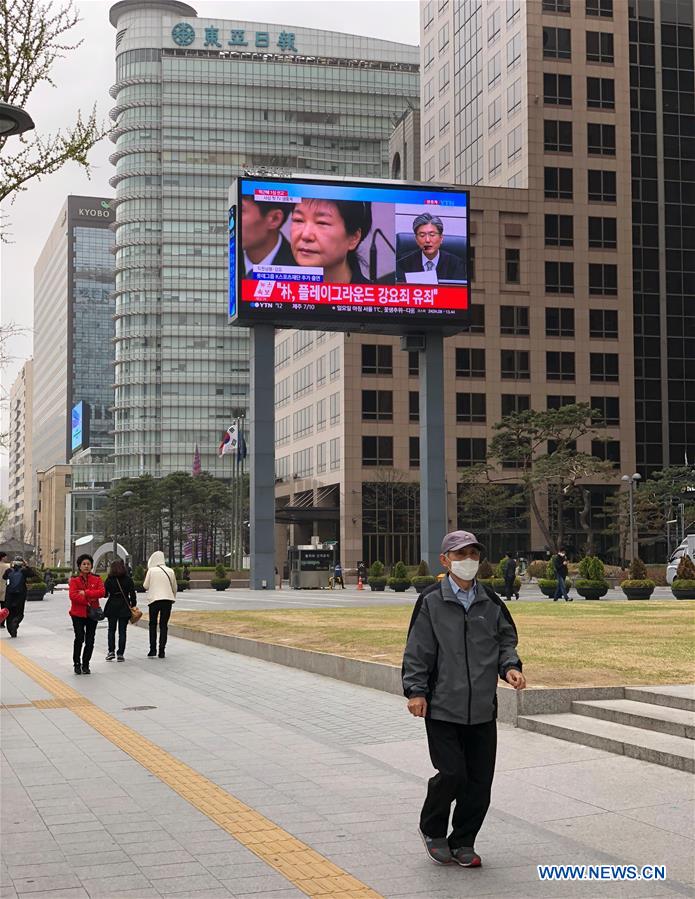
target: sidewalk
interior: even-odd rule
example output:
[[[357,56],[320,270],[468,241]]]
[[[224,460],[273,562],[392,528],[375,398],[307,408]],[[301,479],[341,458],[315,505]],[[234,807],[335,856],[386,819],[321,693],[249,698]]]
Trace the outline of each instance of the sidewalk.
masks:
[[[695,873],[692,844],[693,778],[689,775],[501,725],[497,772],[492,806],[477,845],[485,866],[478,871],[434,867],[426,859],[415,828],[429,767],[421,722],[408,717],[401,698],[171,638],[165,660],[146,660],[146,632],[130,628],[126,664],[105,663],[105,627],[99,627],[91,677],[74,677],[71,664],[72,629],[64,607],[31,603],[17,641],[1,633],[2,649],[17,658],[2,657],[2,704],[2,734],[2,896],[44,899],[83,897],[222,897],[284,899],[306,895],[296,885],[313,883],[316,896],[438,899],[474,896],[549,897],[695,896]],[[539,882],[536,864],[665,864],[666,883]],[[302,853],[307,864],[284,864]],[[263,826],[265,842],[252,836]]]

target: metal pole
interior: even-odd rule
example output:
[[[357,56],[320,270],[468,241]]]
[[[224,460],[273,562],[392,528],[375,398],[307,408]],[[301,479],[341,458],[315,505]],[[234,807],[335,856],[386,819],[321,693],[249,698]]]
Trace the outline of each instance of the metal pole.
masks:
[[[442,401],[444,393],[443,340],[442,333],[434,332],[426,336],[425,350],[419,351],[420,383],[419,403],[420,411],[420,535],[421,557],[428,565],[433,574],[441,570],[439,559],[441,540],[448,530],[448,523],[446,503],[444,405]]]
[[[686,538],[685,530],[684,505],[682,501],[679,505],[680,526],[681,536],[681,543]]]
[[[633,492],[634,482],[632,478],[630,478],[629,483],[629,523],[630,545],[630,562],[634,561],[634,528],[633,505]]]
[[[257,325],[251,329],[250,352],[250,385],[252,437],[250,460],[250,588],[256,590],[274,588],[275,468],[274,423],[274,327],[270,325]]]

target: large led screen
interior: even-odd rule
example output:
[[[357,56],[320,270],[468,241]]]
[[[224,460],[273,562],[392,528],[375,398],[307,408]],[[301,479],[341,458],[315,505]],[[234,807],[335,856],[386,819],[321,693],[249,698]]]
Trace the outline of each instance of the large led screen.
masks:
[[[88,446],[89,444],[89,412],[90,408],[87,403],[80,401],[72,407],[71,414],[71,451],[74,453]]]
[[[266,323],[281,327],[318,327],[395,333],[435,328],[454,333],[468,326],[470,305],[469,272],[469,193],[439,186],[310,179],[266,179],[242,177],[233,186],[229,222],[230,282],[229,310],[231,320],[240,326]]]

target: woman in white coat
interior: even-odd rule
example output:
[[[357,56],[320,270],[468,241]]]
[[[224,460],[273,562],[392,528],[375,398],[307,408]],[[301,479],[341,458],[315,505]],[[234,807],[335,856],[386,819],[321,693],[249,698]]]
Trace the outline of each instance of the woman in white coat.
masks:
[[[172,607],[176,597],[177,587],[175,574],[172,568],[166,566],[163,552],[155,551],[148,560],[148,569],[144,582],[144,587],[147,592],[147,599],[149,614],[149,627],[150,649],[147,658],[165,658],[165,650],[168,633],[168,624]],[[159,622],[159,650],[157,654],[157,628]]]

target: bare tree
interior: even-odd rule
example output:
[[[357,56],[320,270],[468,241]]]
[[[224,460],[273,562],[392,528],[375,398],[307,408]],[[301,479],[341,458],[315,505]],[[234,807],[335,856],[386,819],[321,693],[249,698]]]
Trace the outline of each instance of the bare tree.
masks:
[[[71,0],[64,6],[38,0],[0,0],[0,100],[23,108],[36,87],[44,82],[56,87],[50,74],[55,62],[80,46],[82,42],[66,43],[66,36],[80,20]],[[0,201],[16,197],[17,193],[27,189],[28,182],[56,172],[68,161],[78,162],[89,174],[88,152],[107,133],[107,129],[98,123],[95,106],[85,119],[79,111],[73,124],[53,134],[42,137],[33,133],[9,138],[0,136]],[[7,240],[5,229],[0,226],[0,239]],[[8,153],[6,146],[8,138],[12,142]]]

